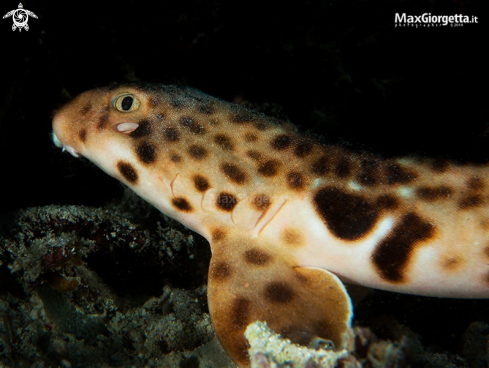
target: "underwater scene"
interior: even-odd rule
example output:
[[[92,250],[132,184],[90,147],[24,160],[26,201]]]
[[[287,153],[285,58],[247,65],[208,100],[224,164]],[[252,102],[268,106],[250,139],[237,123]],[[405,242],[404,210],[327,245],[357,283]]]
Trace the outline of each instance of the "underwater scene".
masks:
[[[0,367],[68,368],[103,367],[264,368],[489,367],[489,57],[486,52],[488,24],[482,1],[458,0],[423,1],[321,0],[297,2],[193,0],[151,2],[119,1],[71,3],[35,1],[1,3],[2,82],[0,86],[0,144],[2,195],[0,202]]]

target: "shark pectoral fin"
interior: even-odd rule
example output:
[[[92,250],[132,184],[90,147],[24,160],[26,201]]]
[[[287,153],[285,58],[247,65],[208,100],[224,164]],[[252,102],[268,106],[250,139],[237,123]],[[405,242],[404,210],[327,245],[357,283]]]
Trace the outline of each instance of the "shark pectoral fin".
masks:
[[[294,266],[292,258],[285,252],[277,252],[277,247],[267,246],[256,239],[246,239],[240,242],[226,239],[212,245],[214,254],[210,263],[208,287],[208,301],[210,313],[216,333],[225,350],[240,367],[249,366],[248,345],[244,333],[247,326],[254,321],[265,321],[271,329],[294,342],[306,345],[315,337],[331,340],[337,349],[343,348],[346,343],[347,332],[351,322],[352,310],[350,299],[341,281],[333,274],[323,269]]]

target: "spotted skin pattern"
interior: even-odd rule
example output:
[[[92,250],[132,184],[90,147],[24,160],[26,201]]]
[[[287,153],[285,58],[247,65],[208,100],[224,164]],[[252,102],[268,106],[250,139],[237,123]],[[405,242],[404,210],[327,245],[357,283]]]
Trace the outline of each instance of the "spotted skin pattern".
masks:
[[[85,92],[57,111],[53,124],[53,141],[75,156],[83,156],[128,186],[163,212],[204,236],[211,244],[212,256],[209,272],[208,295],[209,307],[216,333],[225,349],[240,367],[248,366],[247,345],[243,333],[248,323],[264,319],[272,329],[298,343],[306,344],[315,336],[332,340],[338,350],[343,347],[352,316],[352,306],[343,282],[406,293],[447,297],[485,298],[489,297],[489,222],[488,199],[489,172],[485,167],[472,165],[459,166],[444,160],[412,159],[385,159],[369,154],[353,154],[338,146],[323,146],[314,139],[299,134],[291,125],[204,94],[194,89],[162,85],[128,84]]]

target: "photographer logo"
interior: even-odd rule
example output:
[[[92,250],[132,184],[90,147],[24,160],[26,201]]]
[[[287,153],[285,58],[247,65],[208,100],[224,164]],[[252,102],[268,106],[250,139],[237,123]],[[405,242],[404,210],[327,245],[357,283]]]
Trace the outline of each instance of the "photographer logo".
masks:
[[[12,30],[14,31],[18,28],[20,32],[24,28],[27,32],[29,29],[28,22],[29,16],[38,19],[37,15],[31,11],[24,9],[22,3],[19,3],[18,8],[8,12],[8,13],[3,16],[3,20],[8,17],[12,17],[13,21]]]

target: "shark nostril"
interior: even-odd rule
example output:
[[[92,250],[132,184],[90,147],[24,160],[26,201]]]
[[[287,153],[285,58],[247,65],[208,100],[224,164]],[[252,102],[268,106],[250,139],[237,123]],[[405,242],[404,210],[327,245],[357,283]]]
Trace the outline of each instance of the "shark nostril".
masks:
[[[139,126],[139,124],[135,123],[129,123],[125,122],[127,123],[123,123],[116,125],[116,130],[119,132],[126,134],[128,134],[136,130]]]

